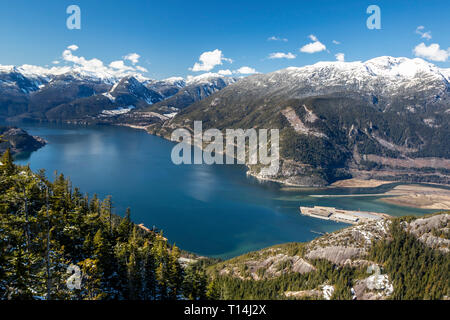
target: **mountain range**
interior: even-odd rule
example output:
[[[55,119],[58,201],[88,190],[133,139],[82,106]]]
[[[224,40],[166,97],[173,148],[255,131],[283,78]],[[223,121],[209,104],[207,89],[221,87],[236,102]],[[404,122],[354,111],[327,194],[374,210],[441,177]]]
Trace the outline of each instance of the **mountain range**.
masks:
[[[260,166],[249,166],[249,173],[260,178],[306,186],[323,186],[338,180],[352,177],[423,182],[450,183],[450,130],[449,126],[450,108],[450,69],[442,69],[419,58],[413,59],[383,56],[364,62],[322,62],[300,68],[292,67],[266,74],[258,74],[240,79],[210,73],[185,79],[176,77],[163,80],[152,80],[139,75],[129,75],[119,78],[102,74],[82,73],[78,69],[54,75],[46,69],[31,66],[13,67],[0,67],[0,118],[16,120],[29,120],[140,125],[147,128],[149,132],[169,138],[173,129],[182,127],[193,130],[193,120],[203,120],[203,130],[210,128],[263,128],[280,130],[281,168],[276,176],[262,176]]]
[[[173,129],[181,127],[193,130],[193,120],[203,120],[203,129],[214,128],[276,128],[280,130],[280,152],[282,164],[278,174],[272,177],[262,177],[258,166],[249,166],[251,175],[297,185],[312,186],[322,186],[339,179],[352,177],[375,178],[386,180],[398,180],[449,183],[450,163],[449,125],[450,111],[450,97],[449,70],[439,68],[421,59],[380,57],[364,62],[323,62],[300,68],[289,68],[266,74],[259,74],[242,79],[211,96],[196,102],[179,112],[174,118],[150,127],[150,131],[169,137]]]
[[[151,106],[163,101],[167,109],[171,113],[185,107],[198,100],[208,96],[234,82],[236,78],[226,77],[212,73],[186,79],[180,78],[171,78],[164,80],[152,80],[139,75],[129,75],[119,78],[109,75],[88,73],[73,69],[63,73],[51,73],[47,69],[26,65],[21,67],[7,66],[0,66],[0,119],[15,120],[27,120],[77,122],[92,122],[101,121],[98,117],[107,114],[103,111],[118,110],[147,109]]]

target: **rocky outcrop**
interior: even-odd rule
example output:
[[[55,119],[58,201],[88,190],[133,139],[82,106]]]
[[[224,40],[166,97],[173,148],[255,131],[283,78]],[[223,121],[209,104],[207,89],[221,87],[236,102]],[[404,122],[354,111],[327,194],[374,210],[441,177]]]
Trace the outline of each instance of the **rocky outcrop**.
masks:
[[[219,272],[222,274],[230,275],[242,279],[251,279],[255,280],[268,279],[281,276],[282,274],[289,273],[297,273],[304,274],[315,270],[315,267],[299,256],[290,256],[284,253],[280,253],[268,257],[264,257],[264,254],[244,262],[244,268],[239,268],[237,265],[231,264]]]
[[[433,285],[444,293],[437,298],[446,299],[446,264],[437,259],[445,258],[437,250],[448,256],[450,247],[449,232],[450,213],[444,212],[418,218],[410,217],[394,218],[363,223],[327,234],[307,243],[290,243],[276,246],[249,253],[211,266],[209,270],[211,276],[229,277],[243,280],[243,284],[253,281],[263,282],[254,287],[263,286],[265,280],[270,285],[277,283],[281,289],[274,297],[293,299],[332,299],[381,300],[399,297],[399,277],[404,279],[411,285],[415,280],[411,275],[419,272],[415,265],[415,261],[423,258],[434,272],[442,273],[429,283],[417,282],[417,286],[422,286],[420,295],[412,293],[418,297],[430,297],[426,291]],[[406,261],[411,248],[410,242],[402,246],[407,231],[413,234],[417,239],[435,250],[436,256],[425,258],[425,250]],[[423,246],[409,236],[410,240],[414,242],[415,249],[420,251]],[[346,291],[342,291],[342,278],[346,278],[345,274],[349,275],[345,285]],[[411,268],[416,268],[411,274],[407,274]],[[422,279],[431,279],[429,273]],[[402,225],[405,231],[397,232]],[[407,267],[397,267],[406,263]],[[403,259],[396,259],[399,254]]]
[[[19,128],[13,127],[0,127],[0,152],[1,154],[9,148],[13,154],[25,152],[30,152],[35,151],[40,148],[46,144],[45,140],[39,137],[30,135],[24,130]]]
[[[434,215],[430,217],[422,218],[417,219],[408,224],[406,222],[404,225],[405,229],[413,234],[422,242],[426,245],[432,248],[437,249],[441,251],[446,253],[450,252],[450,241],[447,236],[450,234],[450,214],[440,214],[438,215]]]
[[[364,249],[352,247],[334,246],[329,246],[331,247],[319,248],[309,252],[306,256],[306,258],[311,259],[325,259],[331,262],[336,264],[343,265],[348,260],[352,260],[353,258],[361,256],[362,253],[364,253]]]

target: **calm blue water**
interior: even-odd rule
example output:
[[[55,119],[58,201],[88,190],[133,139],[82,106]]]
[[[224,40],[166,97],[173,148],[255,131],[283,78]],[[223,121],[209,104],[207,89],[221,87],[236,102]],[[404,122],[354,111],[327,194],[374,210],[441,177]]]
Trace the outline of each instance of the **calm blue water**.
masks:
[[[181,248],[203,255],[226,258],[276,244],[295,241],[308,241],[318,236],[315,232],[329,232],[347,226],[344,224],[301,216],[297,208],[301,205],[327,205],[347,209],[373,210],[397,215],[422,214],[427,211],[403,208],[378,201],[373,197],[325,198],[310,198],[310,194],[329,194],[370,193],[385,191],[388,186],[369,190],[343,189],[286,189],[272,183],[260,183],[246,176],[244,167],[236,165],[173,165],[170,158],[171,150],[174,144],[161,138],[149,135],[143,131],[122,127],[94,126],[87,127],[79,126],[39,124],[41,125],[20,125],[31,134],[41,136],[49,142],[46,146],[28,156],[23,156],[16,159],[19,164],[29,164],[33,170],[44,168],[52,179],[56,170],[70,177],[74,185],[91,195],[97,193],[101,198],[112,194],[116,213],[122,215],[127,207],[131,208],[133,221],[150,227],[154,225],[164,231],[164,235]]]

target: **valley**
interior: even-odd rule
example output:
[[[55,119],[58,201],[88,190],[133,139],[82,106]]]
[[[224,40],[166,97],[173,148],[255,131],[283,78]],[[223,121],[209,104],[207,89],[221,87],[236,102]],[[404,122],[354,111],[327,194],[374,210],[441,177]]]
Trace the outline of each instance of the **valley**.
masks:
[[[137,76],[127,76],[120,79],[77,72],[58,74],[39,74],[24,67],[4,69],[0,73],[4,102],[0,102],[0,117],[9,120],[43,121],[88,124],[124,125],[145,129],[150,133],[170,139],[171,132],[179,127],[193,131],[193,121],[203,121],[205,129],[267,128],[280,130],[280,170],[275,176],[260,175],[261,166],[248,164],[248,174],[260,179],[296,186],[323,187],[344,179],[375,180],[449,184],[450,152],[446,137],[450,135],[449,120],[449,83],[448,72],[420,59],[380,57],[364,62],[323,62],[300,68],[289,68],[266,74],[255,75],[240,79],[209,73],[187,79],[173,77],[163,80],[153,80]]]

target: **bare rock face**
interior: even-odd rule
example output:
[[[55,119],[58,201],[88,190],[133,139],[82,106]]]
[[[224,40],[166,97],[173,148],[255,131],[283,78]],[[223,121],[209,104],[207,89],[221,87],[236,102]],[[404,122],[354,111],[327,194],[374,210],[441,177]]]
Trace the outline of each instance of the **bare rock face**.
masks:
[[[283,274],[293,272],[303,274],[316,270],[314,266],[299,256],[289,256],[283,253],[278,253],[278,254],[263,258],[264,259],[252,259],[245,262],[245,271],[239,268],[234,266],[221,271],[222,274],[232,275],[242,279],[250,279],[256,280],[267,279],[281,276]]]
[[[341,265],[361,266],[367,264],[365,257],[371,245],[373,240],[384,239],[388,234],[389,220],[379,220],[353,226],[318,238],[310,242],[307,247],[308,252],[304,257],[308,259],[325,259],[333,263]]]
[[[353,288],[353,293],[354,299],[361,300],[383,300],[387,298],[392,294],[394,289],[392,284],[387,274],[376,274],[368,277],[364,279],[357,280]]]
[[[317,171],[309,165],[300,163],[290,160],[284,159],[280,159],[280,167],[278,173],[274,176],[269,176],[270,180],[276,181],[290,185],[302,186],[306,186],[321,187],[328,185],[328,182],[320,176]],[[258,166],[248,165],[249,169],[248,174],[254,176],[259,179],[265,180],[267,177],[260,174],[260,167]]]
[[[322,292],[318,290],[314,289],[312,290],[292,291],[288,291],[284,292],[284,294],[287,298],[291,298],[298,299],[305,298],[307,297],[313,299],[317,299],[321,297],[322,296]]]
[[[315,270],[315,269],[310,263],[303,259],[298,257],[295,258],[299,258],[294,262],[292,266],[292,271],[295,272],[303,274],[310,272]]]
[[[339,246],[329,246],[331,247],[319,248],[314,250],[307,253],[306,258],[311,259],[325,259],[331,262],[336,264],[343,265],[349,260],[351,260],[364,254],[364,250],[360,248]]]
[[[437,249],[447,254],[450,250],[450,240],[448,239],[448,235],[450,230],[449,226],[450,220],[450,214],[441,214],[424,218],[420,218],[415,220],[408,224],[405,224],[404,227],[426,245],[432,248]]]
[[[390,222],[389,220],[376,220],[378,221],[373,221],[362,224],[355,225],[339,231],[325,235],[310,242],[307,248],[311,251],[319,248],[330,247],[354,247],[362,249],[365,252],[370,248],[372,241],[385,238],[388,234],[388,229]]]

